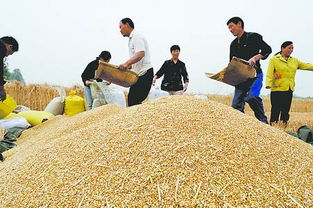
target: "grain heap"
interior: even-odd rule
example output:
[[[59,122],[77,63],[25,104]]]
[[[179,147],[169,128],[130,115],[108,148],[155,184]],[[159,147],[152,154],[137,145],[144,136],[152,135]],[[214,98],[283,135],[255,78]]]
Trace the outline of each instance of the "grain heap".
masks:
[[[281,131],[259,122],[253,118],[216,102],[202,100],[191,97],[173,96],[124,109],[109,105],[70,118],[58,117],[24,133],[18,147],[7,153],[8,157],[4,163],[0,165],[0,205],[11,207],[92,207],[109,206],[123,207],[198,206],[225,207],[238,206],[261,207],[283,207],[290,206],[309,207],[313,206],[313,147],[288,135]]]

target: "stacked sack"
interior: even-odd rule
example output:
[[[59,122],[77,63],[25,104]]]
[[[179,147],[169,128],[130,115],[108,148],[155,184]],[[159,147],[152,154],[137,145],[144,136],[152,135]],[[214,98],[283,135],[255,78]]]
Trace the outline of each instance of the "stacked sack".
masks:
[[[17,105],[14,99],[9,95],[8,94],[6,98],[4,101],[0,101],[0,128],[3,129],[8,129],[16,127],[21,128],[28,128],[30,125],[25,118],[22,117],[13,112],[17,107]]]
[[[69,93],[69,97],[68,95],[65,99],[64,112],[64,114],[69,116],[73,116],[77,114],[85,111],[86,109],[86,105],[85,101],[82,97],[78,96],[76,91],[75,90],[71,90]]]
[[[82,112],[86,109],[85,105],[86,105],[84,100],[82,97],[78,96],[76,91],[72,89],[69,93],[69,96],[66,96],[66,91],[62,88],[57,88],[58,91],[60,96],[56,97],[52,100],[50,102],[46,107],[44,111],[52,114],[56,116],[56,115],[60,115],[64,114],[70,116],[72,116]]]
[[[6,99],[4,101],[0,102],[0,119],[3,119],[4,118],[12,112],[17,106],[17,105],[14,99],[9,95],[7,95]]]
[[[17,115],[21,116],[27,120],[27,122],[28,122],[33,126],[40,124],[47,120],[48,120],[55,116],[53,114],[48,112],[42,111],[28,110],[30,111],[23,111],[18,113]]]
[[[58,97],[56,97],[52,100],[50,102],[46,107],[44,111],[51,113],[54,115],[62,115],[64,111],[64,102],[66,94],[64,89],[62,88],[57,88],[57,90],[60,96]]]

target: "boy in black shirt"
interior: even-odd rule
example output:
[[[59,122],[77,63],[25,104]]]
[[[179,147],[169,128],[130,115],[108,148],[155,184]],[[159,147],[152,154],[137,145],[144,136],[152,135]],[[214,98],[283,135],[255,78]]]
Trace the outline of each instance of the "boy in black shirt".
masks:
[[[246,101],[254,112],[257,119],[265,123],[268,123],[267,118],[265,114],[262,100],[260,97],[260,91],[262,87],[263,75],[259,60],[265,60],[272,51],[271,48],[267,43],[263,41],[262,36],[257,33],[245,32],[244,29],[244,24],[243,20],[239,17],[234,17],[228,20],[227,24],[230,31],[237,38],[232,41],[230,48],[230,60],[234,56],[248,61],[251,68],[255,66],[257,73],[257,77],[253,79],[250,79],[245,82],[235,86],[235,90],[234,97],[232,103],[232,107],[242,112],[244,112],[245,101]]]

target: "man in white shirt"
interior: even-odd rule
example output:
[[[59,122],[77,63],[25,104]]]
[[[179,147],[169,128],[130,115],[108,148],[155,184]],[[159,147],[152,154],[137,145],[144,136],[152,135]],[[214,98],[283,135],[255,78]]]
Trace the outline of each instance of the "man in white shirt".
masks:
[[[134,25],[133,21],[129,18],[125,18],[120,21],[119,25],[121,34],[125,37],[129,37],[128,48],[129,46],[129,54],[130,58],[124,63],[119,66],[119,70],[130,70],[136,73],[139,77],[138,81],[133,85],[130,88],[128,96],[128,106],[132,106],[135,105],[140,104],[145,100],[148,95],[151,88],[153,77],[153,69],[150,60],[150,54],[148,44],[144,36],[143,36],[134,29]]]

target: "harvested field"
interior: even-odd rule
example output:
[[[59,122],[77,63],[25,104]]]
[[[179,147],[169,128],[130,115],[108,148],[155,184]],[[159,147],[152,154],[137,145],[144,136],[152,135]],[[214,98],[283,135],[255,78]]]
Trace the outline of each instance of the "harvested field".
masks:
[[[280,130],[261,123],[251,116],[243,114],[225,105],[212,101],[206,101],[186,96],[172,96],[128,108],[119,108],[110,104],[72,117],[59,116],[25,132],[22,136],[17,147],[5,153],[6,159],[0,166],[0,186],[1,190],[0,203],[1,207],[129,207],[167,207],[171,206],[200,207],[231,207],[235,206],[262,207],[313,207],[313,150],[312,146],[290,136]]]
[[[294,97],[292,101],[290,112],[308,112],[312,113],[313,111],[313,99],[298,98]],[[233,95],[208,95],[208,98],[211,100],[217,101],[226,105],[231,106]],[[263,103],[264,107],[264,109],[266,112],[270,112],[271,110],[271,105],[269,96],[262,96]],[[252,110],[249,106],[247,102],[245,106],[247,112],[251,112]]]
[[[303,113],[291,112],[290,115],[291,118],[286,129],[287,130],[292,130],[296,132],[300,126],[305,125],[306,125],[313,129],[313,112],[311,113]]]
[[[77,91],[77,95],[83,97],[84,95],[83,90],[84,92],[83,86],[77,85],[68,88],[66,87],[56,86],[45,84],[31,84],[23,85],[17,82],[13,83],[6,83],[5,88],[6,92],[12,96],[16,100],[19,105],[24,105],[28,107],[33,110],[44,110],[48,103],[55,97],[59,96],[59,95],[56,89],[62,87],[67,93],[71,90]],[[290,112],[308,112],[313,113],[313,99],[309,99],[295,98],[294,96]],[[209,99],[231,106],[233,95],[208,95]],[[269,113],[271,108],[270,101],[268,96],[262,97],[265,111]],[[250,109],[248,104],[246,104],[246,111],[251,112],[252,110]],[[127,100],[127,92],[125,92],[125,96]]]

